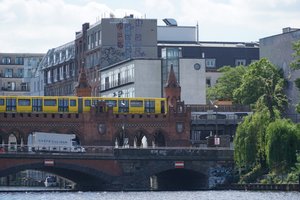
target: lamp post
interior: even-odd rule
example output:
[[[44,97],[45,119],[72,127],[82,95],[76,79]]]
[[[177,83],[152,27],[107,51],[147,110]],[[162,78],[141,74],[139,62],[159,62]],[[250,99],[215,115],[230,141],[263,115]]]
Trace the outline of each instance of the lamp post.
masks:
[[[215,121],[216,127],[216,134],[215,134],[217,137],[218,133],[218,105],[214,105],[214,106],[216,109],[216,117]]]
[[[216,110],[216,121],[215,119],[216,127],[216,133],[214,139],[214,144],[215,146],[219,146],[220,144],[220,138],[218,136],[218,105],[215,104],[214,106]]]

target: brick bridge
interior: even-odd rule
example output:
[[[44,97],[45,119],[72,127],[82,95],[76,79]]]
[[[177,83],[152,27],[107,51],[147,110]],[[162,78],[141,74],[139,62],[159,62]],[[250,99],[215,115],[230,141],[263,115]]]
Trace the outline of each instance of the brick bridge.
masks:
[[[68,179],[76,183],[76,189],[81,190],[122,190],[126,191],[133,190],[180,190],[211,189],[217,185],[226,183],[231,174],[233,163],[233,150],[222,148],[156,148],[141,149],[109,148],[99,153],[75,153],[62,154],[15,152],[0,153],[0,177],[4,177],[22,171],[30,169],[49,172]]]

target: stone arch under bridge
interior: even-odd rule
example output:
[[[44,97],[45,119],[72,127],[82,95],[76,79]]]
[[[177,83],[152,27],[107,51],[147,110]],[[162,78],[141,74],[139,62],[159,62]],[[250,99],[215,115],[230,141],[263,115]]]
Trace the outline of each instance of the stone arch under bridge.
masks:
[[[114,162],[109,160],[104,161],[99,160],[95,161],[71,160],[66,161],[47,159],[22,160],[24,161],[9,159],[1,159],[1,162],[8,162],[9,166],[5,168],[1,167],[0,173],[0,177],[8,176],[8,175],[27,170],[34,170],[47,172],[70,180],[76,183],[76,189],[86,191],[95,191],[104,190],[111,187],[111,183],[117,176],[121,174],[121,170],[118,165]],[[50,162],[53,162],[53,166],[49,166],[52,164]],[[114,170],[114,174],[110,174]],[[46,165],[45,162],[50,163]]]

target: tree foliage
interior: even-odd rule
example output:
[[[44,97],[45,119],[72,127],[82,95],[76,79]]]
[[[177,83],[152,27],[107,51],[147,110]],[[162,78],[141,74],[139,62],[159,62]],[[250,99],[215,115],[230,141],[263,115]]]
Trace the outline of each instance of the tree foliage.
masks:
[[[300,40],[294,43],[293,44],[293,48],[294,52],[292,56],[294,57],[294,61],[292,62],[291,62],[290,66],[291,64],[291,68],[296,69],[300,69]]]
[[[235,161],[238,167],[248,169],[258,164],[265,166],[266,157],[265,150],[266,141],[265,132],[267,127],[270,122],[270,118],[268,112],[257,112],[252,115],[245,117],[243,122],[238,126],[234,140],[234,144],[235,148],[234,155]]]
[[[212,87],[208,88],[207,95],[208,99],[228,100],[233,100],[233,94],[235,89],[239,87],[242,83],[242,78],[243,76],[246,72],[246,67],[242,66],[239,66],[234,68],[229,66],[225,66],[220,69],[219,72],[223,73],[221,77],[219,78],[217,83]]]
[[[294,165],[296,161],[296,154],[298,143],[298,137],[297,139],[298,131],[296,125],[285,119],[278,119],[271,123],[270,123],[266,130],[267,142],[266,149],[267,161],[269,168],[278,171],[280,171],[288,169]]]
[[[253,104],[259,101],[259,102],[267,107],[271,118],[275,120],[275,113],[274,109],[278,109],[278,110],[282,111],[287,104],[287,99],[283,91],[284,85],[284,81],[279,72],[277,68],[266,59],[260,59],[260,60],[249,65],[247,72],[243,75],[243,81],[239,88],[236,89],[233,94],[234,98],[242,104],[247,104],[245,105]]]

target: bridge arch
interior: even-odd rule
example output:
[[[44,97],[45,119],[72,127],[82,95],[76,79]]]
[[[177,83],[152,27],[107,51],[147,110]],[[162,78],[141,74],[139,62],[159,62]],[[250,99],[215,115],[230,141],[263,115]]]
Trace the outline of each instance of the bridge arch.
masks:
[[[197,171],[189,169],[168,169],[170,170],[163,171],[154,175],[150,177],[150,187],[154,190],[193,190],[206,189],[208,184],[207,185],[208,180],[207,176]]]
[[[27,170],[33,170],[42,171],[57,175],[64,178],[68,179],[76,183],[76,189],[84,191],[94,191],[105,190],[112,181],[114,177],[98,170],[91,168],[68,163],[61,163],[63,162],[55,164],[55,166],[46,166],[42,163],[27,163],[19,165],[15,165],[11,167],[4,170],[1,170],[0,177],[6,176],[8,175]]]
[[[149,144],[150,140],[148,139],[150,138],[149,135],[146,130],[142,129],[137,130],[134,134],[134,142],[133,140],[134,147],[136,147],[147,148]]]
[[[162,147],[166,146],[166,135],[167,135],[163,130],[159,129],[158,128],[155,132],[154,130],[153,137],[153,146],[158,147]]]
[[[115,146],[118,147],[123,147],[127,145],[129,145],[129,134],[128,129],[127,131],[123,125],[121,128],[119,128],[115,134]]]
[[[170,166],[170,162],[166,161],[157,165],[154,163],[150,163],[151,167],[148,167],[148,173],[142,175],[149,179],[150,185],[150,189],[155,190],[195,190],[208,189],[208,180],[209,176],[207,173],[208,170],[206,169],[205,165],[201,166],[197,165],[197,166],[190,163],[185,163],[188,165],[183,168],[175,168],[174,164],[173,162]]]

